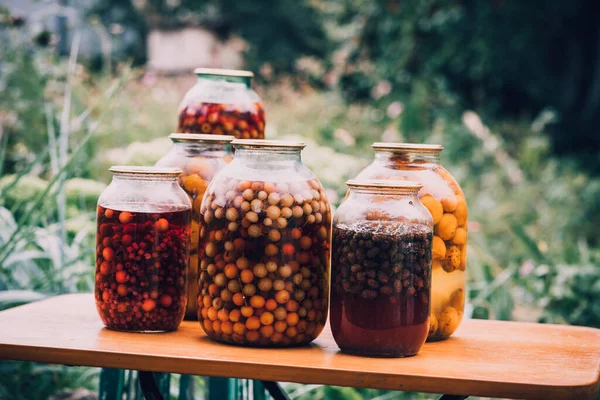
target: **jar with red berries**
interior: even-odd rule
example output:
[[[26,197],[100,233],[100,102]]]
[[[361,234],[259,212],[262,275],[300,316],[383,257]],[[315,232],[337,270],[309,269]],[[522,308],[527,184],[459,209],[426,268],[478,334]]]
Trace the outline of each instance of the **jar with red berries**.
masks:
[[[348,182],[349,195],[335,213],[332,238],[332,281],[330,323],[334,339],[343,352],[367,356],[392,357],[405,357],[417,354],[427,337],[430,323],[431,271],[432,259],[433,221],[429,212],[418,199],[420,184],[408,181],[353,180]]]
[[[232,135],[237,138],[250,139],[263,139],[265,128],[265,114],[262,102],[258,95],[251,87],[252,72],[248,71],[219,69],[198,68],[194,71],[198,78],[197,83],[186,94],[180,105],[178,128],[178,132],[224,135]]]
[[[179,178],[179,183],[188,195],[192,204],[191,239],[189,268],[188,301],[186,313],[186,319],[197,319],[198,277],[198,255],[199,223],[200,205],[205,191],[215,174],[228,164],[232,158],[231,143],[233,136],[225,135],[215,135],[174,133],[168,136],[173,141],[173,146],[169,152],[154,165],[158,167],[177,167],[183,171]]]
[[[331,211],[324,188],[316,177],[301,161],[302,142],[251,140],[234,140],[232,144],[235,151],[234,159],[211,182],[204,196],[201,207],[199,254],[200,264],[200,294],[198,298],[198,319],[208,336],[222,342],[249,346],[282,347],[307,344],[316,338],[325,326],[328,307]]]
[[[440,145],[429,144],[395,143],[374,143],[375,160],[361,172],[356,179],[361,180],[367,179],[410,180],[420,182],[423,186],[419,192],[419,199],[432,215],[434,226],[433,247],[431,321],[428,341],[445,340],[453,334],[461,322],[464,314],[468,232],[468,210],[465,196],[460,186],[453,176],[440,164],[440,154],[444,148]]]
[[[105,326],[111,329],[133,332],[160,332],[176,330],[184,317],[187,301],[187,286],[190,239],[191,202],[176,180],[182,171],[176,168],[114,166],[109,169],[113,174],[112,181],[99,198],[97,209],[97,228],[95,294],[96,307]]]

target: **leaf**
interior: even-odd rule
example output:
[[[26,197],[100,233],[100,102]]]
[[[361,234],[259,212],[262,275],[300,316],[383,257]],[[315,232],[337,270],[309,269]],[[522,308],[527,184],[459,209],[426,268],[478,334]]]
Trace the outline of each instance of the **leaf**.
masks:
[[[30,261],[40,259],[46,259],[50,258],[47,252],[35,250],[26,250],[19,252],[13,253],[5,260],[4,265],[5,267],[8,266],[26,261]]]

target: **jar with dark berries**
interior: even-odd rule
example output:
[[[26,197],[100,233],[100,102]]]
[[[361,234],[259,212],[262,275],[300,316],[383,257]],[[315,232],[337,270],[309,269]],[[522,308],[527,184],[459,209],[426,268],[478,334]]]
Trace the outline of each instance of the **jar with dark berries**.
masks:
[[[316,338],[322,330],[327,320],[330,254],[331,209],[324,188],[316,177],[301,161],[302,142],[250,140],[233,140],[235,158],[210,183],[202,203],[199,253],[200,265],[200,294],[198,298],[198,318],[204,330],[210,338],[223,342],[248,346],[281,347],[307,344]]]
[[[336,212],[333,223],[332,242],[332,280],[330,322],[333,336],[341,351],[357,355],[387,357],[405,357],[417,354],[427,337],[429,328],[433,223],[431,215],[418,199],[419,183],[405,181],[367,181],[348,181],[349,195]]]
[[[467,257],[468,210],[464,193],[456,180],[440,163],[440,154],[443,149],[442,145],[426,144],[392,143],[374,143],[375,160],[356,177],[357,180],[372,179],[384,179],[389,180],[406,179],[420,182],[423,186],[419,193],[420,202],[430,211],[434,222],[432,282],[431,323],[428,341],[444,340],[454,333],[463,318],[465,301],[465,289]]]
[[[188,266],[191,228],[191,202],[176,180],[182,171],[176,168],[114,166],[109,169],[113,174],[112,181],[99,198],[97,209],[97,229],[95,295],[96,306],[103,323],[110,329],[132,332],[160,332],[176,330],[184,317],[187,301]]]
[[[265,128],[265,114],[262,102],[258,95],[251,87],[252,72],[248,71],[204,68],[197,68],[195,72],[198,78],[197,83],[186,94],[180,105],[178,128],[178,132],[224,135],[232,135],[237,138],[250,139],[263,139]]]
[[[188,285],[188,301],[186,313],[186,319],[197,319],[197,314],[198,278],[199,274],[198,267],[199,263],[198,258],[199,221],[200,205],[205,191],[215,174],[230,162],[232,158],[231,143],[233,136],[225,135],[214,135],[174,133],[168,136],[173,142],[173,146],[169,152],[154,165],[158,167],[177,167],[183,171],[179,178],[179,183],[188,195],[192,204],[191,238]]]

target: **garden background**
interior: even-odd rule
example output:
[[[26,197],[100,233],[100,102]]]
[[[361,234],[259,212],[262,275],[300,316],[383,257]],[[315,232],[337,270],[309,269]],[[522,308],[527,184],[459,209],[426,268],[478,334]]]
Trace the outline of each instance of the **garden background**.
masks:
[[[467,314],[474,318],[552,322],[600,327],[600,242],[597,235],[600,213],[600,34],[593,0],[526,2],[514,0],[280,0],[276,1],[190,0],[88,0],[4,1],[0,3],[0,310],[62,293],[91,291],[93,283],[95,208],[97,198],[111,178],[106,168],[113,164],[154,164],[170,145],[166,136],[176,128],[179,101],[195,81],[190,68],[177,66],[200,58],[206,67],[238,67],[255,71],[254,87],[264,100],[267,118],[266,138],[301,138],[308,143],[303,159],[330,191],[332,203],[339,204],[347,180],[370,162],[374,140],[443,143],[442,162],[463,186],[469,205],[468,301]],[[100,370],[18,362],[0,362],[0,399],[97,398]],[[430,395],[291,384],[286,387],[293,399],[427,399]],[[155,39],[181,37],[187,32],[201,35],[204,41],[177,49],[182,61],[170,57]],[[200,377],[193,381],[197,396],[201,396],[205,382]]]

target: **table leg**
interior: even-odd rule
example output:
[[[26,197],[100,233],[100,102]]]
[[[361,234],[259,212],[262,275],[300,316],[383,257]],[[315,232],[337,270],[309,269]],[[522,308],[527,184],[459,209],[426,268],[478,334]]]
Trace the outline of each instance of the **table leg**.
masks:
[[[278,383],[279,382],[271,381],[261,381],[266,390],[268,391],[271,397],[275,400],[290,400],[289,396],[286,393],[283,389]]]
[[[439,400],[463,400],[468,398],[470,396],[458,395],[442,395]]]
[[[160,391],[156,381],[155,376],[153,372],[143,371],[138,371],[138,377],[139,381],[145,400],[165,400]]]

